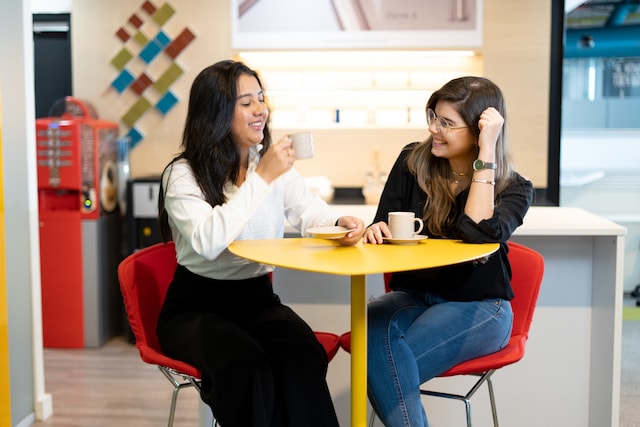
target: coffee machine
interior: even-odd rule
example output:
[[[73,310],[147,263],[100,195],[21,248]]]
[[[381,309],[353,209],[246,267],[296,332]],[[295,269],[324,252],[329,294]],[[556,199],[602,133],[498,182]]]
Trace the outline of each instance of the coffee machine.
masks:
[[[117,268],[120,258],[121,231],[117,192],[117,153],[119,128],[117,123],[98,119],[90,103],[71,97],[67,97],[52,108],[52,117],[36,119],[36,141],[38,188],[43,334],[44,347],[72,348],[101,346],[120,326],[122,305],[117,276]]]

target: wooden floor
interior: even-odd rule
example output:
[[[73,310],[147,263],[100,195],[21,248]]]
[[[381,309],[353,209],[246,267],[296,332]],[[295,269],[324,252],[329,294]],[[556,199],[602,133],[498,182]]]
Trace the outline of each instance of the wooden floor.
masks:
[[[34,427],[54,426],[59,427],[154,427],[167,425],[171,395],[173,387],[157,368],[142,362],[135,347],[126,342],[123,338],[115,338],[99,349],[91,350],[84,349],[76,350],[44,349],[45,382],[45,390],[52,395],[54,415],[47,420],[34,423]],[[199,396],[193,388],[180,390],[174,427],[195,427],[199,425],[198,416]]]
[[[44,349],[45,381],[45,390],[53,396],[53,416],[47,420],[34,423],[34,427],[52,426],[57,427],[160,427],[167,425],[172,386],[155,366],[147,365],[140,360],[137,349],[123,338],[115,338],[99,349],[62,350]],[[622,375],[620,413],[620,427],[640,427],[640,321],[624,321],[622,330]],[[199,427],[199,395],[190,388],[181,391],[177,406],[174,427]]]

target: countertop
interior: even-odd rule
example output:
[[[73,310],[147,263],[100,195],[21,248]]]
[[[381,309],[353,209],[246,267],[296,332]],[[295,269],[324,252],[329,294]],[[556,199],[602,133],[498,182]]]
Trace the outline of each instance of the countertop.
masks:
[[[514,235],[519,236],[553,235],[560,236],[599,236],[611,235],[624,236],[627,232],[626,228],[612,221],[577,207],[560,207],[534,206],[529,209],[522,226],[515,230]],[[378,205],[364,205],[360,204],[354,205],[334,204],[333,207],[344,214],[361,217],[368,226],[375,214]],[[285,234],[299,234],[289,224],[285,224]]]

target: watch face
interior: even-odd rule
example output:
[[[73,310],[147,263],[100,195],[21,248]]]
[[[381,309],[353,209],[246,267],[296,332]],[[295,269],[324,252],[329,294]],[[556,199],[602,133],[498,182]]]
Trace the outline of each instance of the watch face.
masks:
[[[494,163],[485,162],[479,159],[476,159],[473,163],[473,168],[475,171],[479,171],[483,169],[496,169],[497,165]]]

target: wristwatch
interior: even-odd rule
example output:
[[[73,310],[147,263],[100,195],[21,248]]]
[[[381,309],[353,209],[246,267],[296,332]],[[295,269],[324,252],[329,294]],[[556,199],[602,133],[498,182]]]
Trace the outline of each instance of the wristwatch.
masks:
[[[477,159],[473,162],[473,170],[475,171],[479,171],[483,169],[493,169],[493,170],[497,169],[497,165],[496,163],[484,162],[483,160]]]

